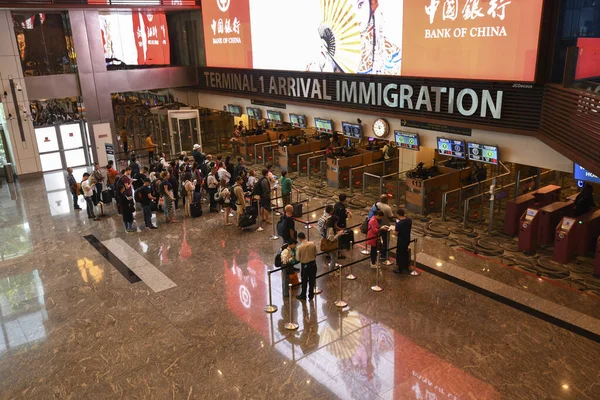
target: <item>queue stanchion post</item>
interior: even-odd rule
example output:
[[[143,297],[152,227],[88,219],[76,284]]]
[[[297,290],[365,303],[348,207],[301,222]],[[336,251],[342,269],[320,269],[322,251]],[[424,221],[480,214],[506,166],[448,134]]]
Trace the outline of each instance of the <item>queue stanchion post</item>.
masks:
[[[285,329],[290,330],[297,330],[299,326],[299,325],[293,322],[293,318],[292,297],[292,283],[288,284],[289,304],[289,314],[290,314],[289,318],[289,322],[284,325]]]
[[[335,302],[335,305],[340,308],[346,307],[348,304],[347,302],[343,300],[343,283],[342,270],[340,267],[339,280],[339,300]]]
[[[365,246],[363,250],[361,250],[361,254],[366,255],[370,255],[370,251],[368,249],[368,245],[369,244],[365,243]],[[365,236],[367,236],[366,234]]]
[[[352,265],[350,265],[349,268],[349,272],[346,276],[346,279],[349,280],[355,280],[357,279],[355,275],[352,272]],[[350,264],[354,263],[353,262],[353,242],[350,242]]]
[[[273,313],[277,311],[278,307],[272,304],[272,296],[271,277],[271,273],[268,273],[268,285],[269,299],[269,303],[266,307],[265,305],[264,311],[267,313]]]
[[[279,239],[279,235],[278,237],[276,233],[275,220],[275,215],[276,214],[272,213],[272,235],[268,238],[271,240],[275,240]]]
[[[377,255],[377,259],[376,264],[377,262],[376,275],[376,283],[375,285],[371,287],[371,290],[375,292],[379,292],[383,291],[383,289],[379,284],[379,276],[381,272],[380,265],[380,253],[378,250]]]
[[[278,186],[276,186],[274,192],[275,192],[275,196],[276,202],[275,201],[276,207],[278,210],[279,208],[279,201],[278,197],[279,197],[277,192],[278,190]],[[276,210],[276,215],[280,216],[281,214],[281,212],[277,211]]]
[[[416,256],[417,258],[417,239],[414,240],[413,257],[413,262],[412,269],[409,265],[409,268],[411,268],[410,275],[413,276],[418,276],[422,274],[417,270],[416,266],[417,266]]]

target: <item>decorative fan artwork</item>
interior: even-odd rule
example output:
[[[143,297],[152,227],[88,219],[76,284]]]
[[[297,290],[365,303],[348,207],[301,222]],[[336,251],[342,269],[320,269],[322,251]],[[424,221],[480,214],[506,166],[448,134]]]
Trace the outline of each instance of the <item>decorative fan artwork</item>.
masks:
[[[325,50],[337,68],[346,73],[356,73],[361,60],[361,37],[358,22],[353,8],[349,0],[320,0],[320,7],[323,13],[323,20],[319,28],[319,33],[322,40]]]

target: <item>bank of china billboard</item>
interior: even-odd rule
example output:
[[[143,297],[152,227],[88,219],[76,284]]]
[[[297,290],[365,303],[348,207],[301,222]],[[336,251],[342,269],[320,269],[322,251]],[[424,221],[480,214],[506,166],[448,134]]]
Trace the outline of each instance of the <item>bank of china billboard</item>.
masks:
[[[207,66],[218,67],[392,75],[468,79],[520,81],[534,81],[543,0],[206,0],[202,2]]]

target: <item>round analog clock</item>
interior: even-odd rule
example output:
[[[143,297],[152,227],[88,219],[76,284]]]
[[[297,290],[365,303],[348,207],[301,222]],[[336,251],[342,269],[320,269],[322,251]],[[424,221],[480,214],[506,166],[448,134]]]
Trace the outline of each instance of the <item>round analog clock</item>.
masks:
[[[389,124],[385,119],[379,118],[373,123],[373,131],[375,135],[376,136],[380,138],[384,137],[388,135],[390,129]]]

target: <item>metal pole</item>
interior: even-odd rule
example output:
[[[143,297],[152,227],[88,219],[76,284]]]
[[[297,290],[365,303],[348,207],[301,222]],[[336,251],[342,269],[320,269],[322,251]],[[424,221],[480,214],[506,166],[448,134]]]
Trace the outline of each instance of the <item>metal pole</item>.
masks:
[[[446,191],[443,195],[442,200],[441,221],[446,221],[446,212],[447,196],[447,192]]]
[[[278,186],[276,186],[274,191],[275,195],[276,203],[276,208],[280,207],[279,206],[278,191]],[[279,211],[275,211],[274,213],[279,216],[281,216],[281,212]],[[282,203],[283,205],[283,201],[282,199]]]
[[[411,269],[410,274],[412,276],[418,276],[422,274],[416,269],[417,261],[416,263],[417,251],[417,239],[415,239],[414,242],[413,260],[414,260],[412,268],[409,265],[409,269]]]
[[[342,270],[340,267],[339,275],[340,279],[339,280],[339,300],[335,302],[335,306],[342,308],[347,306],[348,304],[347,302],[343,301],[343,285]]]
[[[365,173],[363,173],[362,188],[362,194],[364,197],[365,193],[365,188],[366,178]]]
[[[380,183],[379,181],[380,195],[379,193],[380,197],[383,193],[383,178],[381,175],[379,178]],[[385,171],[385,165],[384,167],[384,173]]]
[[[537,190],[540,188],[541,182],[541,168],[538,168],[537,171],[535,187],[536,191]]]
[[[352,274],[352,265],[350,265],[349,268],[349,274],[345,276],[347,280],[356,280],[356,276]],[[353,260],[353,242],[350,242],[350,264],[352,264]],[[341,275],[341,272],[340,273]]]
[[[268,283],[269,299],[269,303],[266,307],[265,305],[264,311],[267,313],[273,313],[277,311],[278,307],[274,305],[273,306],[272,299],[271,278],[271,274],[272,273],[268,272]]]
[[[271,240],[275,240],[279,239],[279,238],[276,233],[275,224],[275,213],[272,213],[272,235],[268,238]]]
[[[469,203],[469,199],[467,199],[466,201],[465,199],[464,213],[463,224],[463,228],[467,228],[468,221]]]
[[[383,289],[380,285],[379,287],[379,276],[381,272],[380,267],[380,253],[381,252],[377,251],[377,256],[376,267],[377,265],[376,274],[376,284],[373,286],[371,286],[371,290],[376,292],[380,292],[384,290]]]
[[[293,322],[293,318],[292,299],[292,283],[288,284],[289,304],[289,308],[290,318],[289,322],[284,325],[285,329],[290,330],[294,330],[298,329],[299,325]]]
[[[520,171],[517,171],[515,185],[514,195],[514,199],[516,199],[518,196],[519,191],[520,177]]]
[[[493,223],[494,208],[495,198],[494,191],[495,193],[496,178],[494,178],[492,182],[492,186],[494,189],[490,195],[490,201],[489,220],[488,235],[492,235]]]

